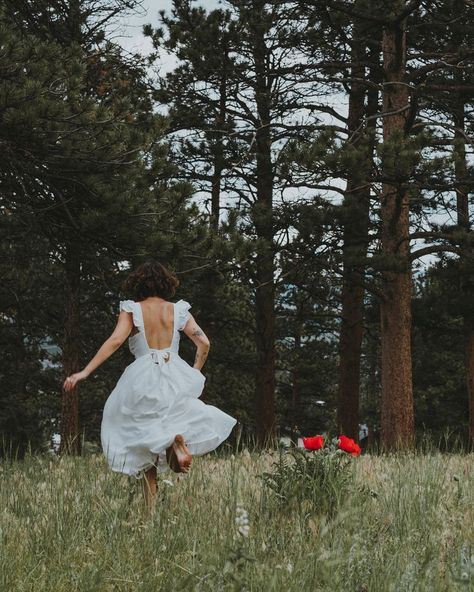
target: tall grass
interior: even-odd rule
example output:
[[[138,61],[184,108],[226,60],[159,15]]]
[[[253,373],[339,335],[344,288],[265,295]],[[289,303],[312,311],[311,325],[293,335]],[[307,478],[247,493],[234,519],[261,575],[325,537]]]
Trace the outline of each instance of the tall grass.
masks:
[[[244,449],[234,456],[213,454],[195,459],[190,474],[179,478],[174,474],[159,477],[157,505],[151,516],[145,509],[139,481],[109,470],[102,454],[78,458],[27,455],[25,460],[5,459],[0,466],[0,590],[5,592],[140,591],[257,591],[354,592],[474,590],[474,523],[473,454],[440,454],[435,452],[378,456],[367,455],[353,459],[354,473],[332,518],[314,511],[314,505],[303,502],[287,508],[274,501],[272,491],[265,487],[261,475],[271,470],[277,452],[257,453]],[[249,530],[238,527],[247,511]]]

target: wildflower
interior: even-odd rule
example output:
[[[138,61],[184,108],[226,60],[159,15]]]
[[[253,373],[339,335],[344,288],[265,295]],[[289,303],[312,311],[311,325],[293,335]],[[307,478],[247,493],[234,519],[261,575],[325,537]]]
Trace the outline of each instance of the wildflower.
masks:
[[[167,479],[163,479],[163,481],[162,482],[167,485],[171,487],[175,485],[174,484],[171,480]]]
[[[338,447],[339,449],[351,454],[354,456],[358,456],[361,452],[361,448],[359,446],[354,440],[347,437],[343,435],[338,437],[339,442]]]
[[[237,506],[236,512],[235,523],[236,524],[238,533],[244,537],[248,537],[249,533],[249,520],[247,511],[241,506]]]
[[[324,447],[324,440],[323,436],[319,435],[317,435],[312,437],[303,438],[303,444],[305,449],[312,450],[318,450]]]

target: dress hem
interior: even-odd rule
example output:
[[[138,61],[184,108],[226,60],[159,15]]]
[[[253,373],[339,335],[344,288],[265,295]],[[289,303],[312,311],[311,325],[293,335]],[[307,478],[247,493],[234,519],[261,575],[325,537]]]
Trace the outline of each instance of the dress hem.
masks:
[[[223,442],[227,439],[238,421],[234,419],[230,428],[221,434],[217,435],[213,438],[209,438],[200,441],[187,444],[188,449],[193,456],[201,456],[216,449]],[[161,473],[166,472],[171,470],[168,464],[161,465],[158,463],[151,462],[144,467],[134,470],[124,470],[114,467],[110,467],[112,471],[121,473],[139,479],[143,478],[145,472],[153,467],[154,467]],[[166,453],[166,447],[158,451],[150,450],[151,454],[159,456]]]

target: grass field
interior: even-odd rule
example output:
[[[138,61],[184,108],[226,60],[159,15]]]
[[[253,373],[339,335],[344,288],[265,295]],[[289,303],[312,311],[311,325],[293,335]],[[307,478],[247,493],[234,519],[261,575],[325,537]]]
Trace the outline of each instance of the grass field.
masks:
[[[308,502],[279,503],[273,492],[264,487],[260,475],[269,470],[278,452],[257,453],[245,450],[234,456],[212,454],[195,460],[190,474],[179,479],[174,473],[159,477],[159,493],[154,513],[146,515],[139,481],[109,470],[102,454],[77,458],[28,456],[23,461],[7,460],[0,465],[0,591],[5,592],[140,591],[147,592],[184,590],[221,591],[233,590],[301,592],[332,591],[358,592],[474,590],[474,455],[424,454],[381,456],[367,455],[352,459],[350,485],[341,493],[337,509],[331,518],[319,514]]]

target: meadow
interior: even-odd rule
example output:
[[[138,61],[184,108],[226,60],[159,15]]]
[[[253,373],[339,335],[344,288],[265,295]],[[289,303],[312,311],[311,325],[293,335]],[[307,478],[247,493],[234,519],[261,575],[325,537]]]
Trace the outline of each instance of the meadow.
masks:
[[[233,455],[226,450],[195,459],[190,474],[181,476],[171,473],[159,475],[157,504],[150,514],[144,506],[140,480],[110,471],[102,454],[73,457],[28,455],[22,460],[4,459],[0,465],[0,590],[7,592],[103,592],[212,591],[353,592],[474,590],[474,454],[442,454],[437,452],[384,455],[366,454],[351,460],[344,486],[334,488],[338,502],[330,514],[319,511],[309,499],[280,500],[261,478],[278,458],[279,451],[258,452],[245,449]],[[303,484],[295,482],[295,492]]]

